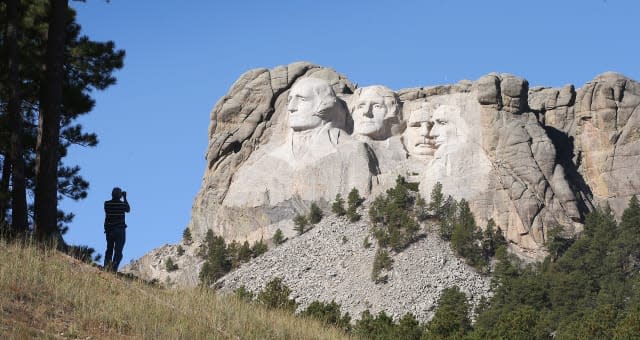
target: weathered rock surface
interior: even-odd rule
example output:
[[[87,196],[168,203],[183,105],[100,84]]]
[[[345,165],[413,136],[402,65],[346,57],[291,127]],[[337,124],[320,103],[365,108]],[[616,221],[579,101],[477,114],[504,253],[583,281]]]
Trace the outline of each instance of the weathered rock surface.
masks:
[[[324,219],[313,229],[303,235],[291,238],[286,242],[222,278],[217,283],[222,291],[229,292],[242,286],[254,292],[261,291],[268,281],[276,277],[282,278],[284,283],[292,290],[291,297],[299,303],[302,310],[315,300],[329,302],[333,300],[342,305],[342,313],[347,312],[357,320],[366,308],[375,314],[383,310],[397,319],[410,312],[423,322],[430,319],[435,311],[436,304],[442,290],[453,285],[459,286],[475,305],[481,297],[489,295],[489,278],[478,274],[462,260],[455,257],[447,243],[440,240],[434,232],[426,234],[424,238],[410,246],[401,253],[391,255],[394,261],[392,270],[387,272],[389,279],[386,284],[375,284],[371,279],[373,260],[377,247],[369,232],[368,220],[350,224],[345,218],[331,216]],[[370,248],[365,248],[362,243],[367,236],[373,244]]]
[[[207,156],[208,163],[201,188],[194,201],[190,228],[197,242],[210,229],[230,240],[269,240],[278,228],[293,237],[292,217],[306,211],[313,200],[326,210],[336,193],[344,194],[356,186],[362,195],[372,198],[392,185],[398,174],[420,184],[420,192],[428,202],[430,190],[436,182],[442,183],[444,192],[458,199],[467,199],[481,229],[491,217],[505,233],[514,252],[539,260],[545,253],[543,246],[548,228],[559,224],[568,236],[580,231],[586,214],[598,204],[608,203],[620,215],[632,194],[640,194],[640,84],[619,74],[604,73],[577,90],[572,84],[560,88],[530,87],[526,80],[509,74],[489,74],[475,81],[464,81],[451,85],[404,89],[394,92],[380,86],[360,89],[344,76],[330,69],[306,63],[296,63],[271,69],[251,70],[240,77],[212,111]],[[348,112],[343,122],[325,121],[311,133],[293,130],[290,119],[301,107],[294,105],[293,89],[306,78],[321,79],[331,87],[335,112]],[[168,246],[144,256],[133,270],[148,279],[166,280],[162,261],[176,250]],[[184,258],[183,267],[169,274],[171,280],[184,285],[193,285],[201,262]],[[431,251],[416,245],[405,253],[417,257],[415,261],[432,261]],[[346,224],[343,228],[349,243],[356,226]],[[297,150],[306,148],[319,153],[296,156]],[[326,283],[327,287],[343,295],[342,287]],[[320,237],[321,228],[301,238]],[[186,256],[193,256],[195,249],[188,249]],[[350,255],[336,248],[341,257]],[[274,250],[279,252],[298,243]]]

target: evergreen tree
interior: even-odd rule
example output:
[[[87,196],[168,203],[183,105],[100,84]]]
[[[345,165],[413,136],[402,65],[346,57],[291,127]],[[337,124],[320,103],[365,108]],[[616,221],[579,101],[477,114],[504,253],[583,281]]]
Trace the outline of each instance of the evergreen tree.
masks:
[[[486,261],[482,255],[482,250],[478,243],[480,242],[480,234],[475,222],[473,215],[466,200],[462,199],[459,204],[459,209],[457,218],[453,230],[451,238],[451,246],[457,254],[465,258],[470,265],[479,269],[486,265]]]
[[[393,260],[390,256],[388,251],[384,249],[379,248],[376,252],[372,269],[371,279],[376,283],[382,283],[386,282],[387,276],[380,276],[381,270],[389,270],[392,268]]]
[[[456,286],[443,290],[438,301],[438,306],[434,315],[430,322],[428,322],[426,335],[430,338],[438,338],[442,339],[449,338],[462,338],[472,329],[471,325],[471,321],[469,317],[470,306],[464,293]]]
[[[440,227],[440,238],[447,241],[451,240],[455,223],[457,219],[458,208],[458,204],[455,199],[450,196],[448,196],[443,205],[441,210]]]
[[[208,248],[207,256],[199,275],[200,280],[203,285],[208,286],[214,283],[218,279],[230,271],[231,267],[231,263],[227,253],[227,248],[223,237],[214,235],[211,232],[212,238],[207,237],[207,250]]]
[[[412,194],[410,194],[407,184],[400,175],[396,181],[396,186],[388,190],[386,195],[377,197],[371,204],[369,211],[369,215],[371,220],[373,233],[381,247],[385,247],[389,246],[396,251],[400,251],[416,240],[420,226],[410,213],[413,209],[414,201]]]
[[[322,211],[315,202],[313,202],[310,207],[310,213],[309,211],[308,221],[312,224],[316,224],[322,220],[323,215]]]
[[[416,201],[416,218],[420,221],[424,221],[428,216],[427,206],[426,202],[423,197],[418,197]]]
[[[252,249],[248,241],[245,240],[242,245],[238,248],[237,254],[238,264],[247,262],[253,257],[252,250]]]
[[[353,332],[357,337],[365,339],[393,339],[395,335],[395,325],[392,318],[387,315],[383,310],[375,317],[366,309],[361,315],[360,319],[355,324],[353,328]]]
[[[293,220],[295,225],[294,230],[298,232],[298,235],[301,235],[307,231],[306,226],[308,225],[308,221],[306,217],[303,215],[296,215]]]
[[[442,185],[440,182],[436,182],[430,194],[430,201],[427,208],[430,214],[435,217],[439,219],[443,219],[445,217],[443,208],[445,203],[445,199],[442,190]]]
[[[348,207],[353,207],[357,208],[363,203],[364,199],[360,197],[359,192],[356,188],[352,188],[348,195]]]
[[[191,244],[192,242],[192,236],[189,228],[188,227],[184,229],[183,234],[183,242],[186,244]]]
[[[395,330],[393,338],[397,339],[418,340],[422,337],[423,333],[423,328],[416,319],[414,315],[407,313],[399,320]]]
[[[165,266],[167,271],[170,272],[174,271],[178,269],[178,265],[174,263],[173,259],[170,257],[168,258],[167,258]]]
[[[357,211],[358,207],[360,207],[364,199],[360,197],[359,192],[356,188],[353,188],[348,195],[347,208],[346,215],[350,222],[356,222],[360,220],[361,216]]]
[[[293,313],[297,307],[296,301],[288,299],[291,291],[283,282],[282,279],[276,277],[267,283],[265,289],[258,294],[257,299],[258,302],[268,308],[275,309],[280,309],[291,312]]]
[[[254,293],[246,289],[244,285],[234,290],[234,296],[240,300],[242,300],[246,302],[252,302],[254,298]]]
[[[260,241],[255,241],[251,249],[251,253],[253,258],[257,257],[263,254],[268,251],[268,246],[264,243],[263,239],[258,240]]]
[[[339,192],[336,196],[334,201],[332,205],[332,212],[336,214],[338,216],[343,216],[347,213],[344,207],[344,200]]]
[[[90,95],[93,90],[103,90],[116,82],[111,72],[122,67],[124,52],[116,49],[113,42],[96,42],[80,34],[80,27],[75,20],[75,12],[67,6],[67,0],[45,1],[21,1],[9,0],[8,7],[0,6],[0,16],[12,18],[10,25],[2,25],[2,38],[0,42],[0,54],[9,56],[15,45],[13,32],[17,32],[18,57],[19,63],[18,75],[19,83],[15,86],[15,67],[18,62],[0,63],[0,111],[5,114],[5,107],[15,119],[10,122],[0,122],[0,136],[13,134],[13,144],[0,138],[0,153],[3,159],[3,169],[0,184],[0,217],[5,221],[7,208],[12,207],[13,220],[23,225],[27,214],[34,217],[38,237],[44,239],[57,238],[67,230],[66,224],[73,218],[73,214],[63,213],[56,208],[59,197],[65,197],[77,200],[85,198],[88,184],[79,174],[80,167],[63,165],[61,160],[67,155],[67,150],[71,145],[94,146],[98,143],[95,134],[85,133],[76,121],[78,117],[91,111],[95,103]],[[34,205],[28,204],[30,211],[25,213],[23,194],[25,188],[29,193],[27,197],[35,197]],[[9,178],[13,178],[12,195],[7,195]],[[17,16],[9,14],[17,3]],[[17,87],[21,95],[17,98],[14,91]]]
[[[341,315],[340,305],[333,301],[330,303],[326,303],[318,301],[313,301],[305,310],[300,313],[300,317],[307,317],[316,319],[328,325],[334,326],[347,332],[352,328],[350,324],[351,318],[348,313]]]
[[[283,233],[281,229],[277,229],[275,233],[274,232],[273,240],[275,245],[279,245],[283,243],[284,243],[285,239]]]

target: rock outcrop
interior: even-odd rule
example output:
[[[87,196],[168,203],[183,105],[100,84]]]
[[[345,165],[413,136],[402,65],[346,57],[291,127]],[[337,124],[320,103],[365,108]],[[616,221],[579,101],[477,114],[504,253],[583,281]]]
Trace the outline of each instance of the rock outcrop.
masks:
[[[337,193],[344,196],[355,186],[369,201],[393,185],[398,174],[419,184],[420,193],[428,202],[430,191],[437,182],[442,183],[444,193],[467,200],[481,229],[492,218],[509,239],[512,252],[537,260],[545,255],[544,244],[549,228],[560,225],[567,236],[580,232],[586,214],[599,204],[609,204],[619,215],[632,195],[640,193],[640,84],[619,74],[605,72],[578,90],[572,84],[560,88],[530,87],[526,80],[509,74],[489,74],[475,81],[464,80],[452,85],[403,89],[395,92],[383,86],[359,87],[334,70],[307,63],[295,63],[270,69],[252,70],[242,75],[212,110],[206,168],[201,188],[195,199],[189,227],[195,239],[201,239],[208,229],[230,241],[270,239],[278,228],[292,236],[292,217],[305,212],[313,201],[326,210]],[[143,258],[134,272],[147,274],[146,279],[158,278],[164,252],[170,254],[175,248],[167,248]],[[196,274],[172,274],[170,279],[182,284],[192,284]],[[202,263],[194,260],[184,264],[195,271]],[[347,234],[353,226],[343,226]]]

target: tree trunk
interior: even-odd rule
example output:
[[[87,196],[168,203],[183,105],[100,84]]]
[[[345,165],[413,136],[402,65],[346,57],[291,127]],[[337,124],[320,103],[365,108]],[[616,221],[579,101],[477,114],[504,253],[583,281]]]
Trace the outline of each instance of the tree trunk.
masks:
[[[55,239],[58,235],[57,224],[57,171],[59,159],[60,110],[62,102],[63,70],[65,43],[65,30],[68,8],[68,0],[51,0],[46,57],[46,66],[45,77],[41,92],[41,108],[39,114],[39,120],[36,150],[36,182],[34,207],[35,211],[35,227],[36,237],[43,241]]]
[[[6,220],[7,212],[9,205],[9,181],[11,173],[11,163],[7,154],[3,160],[2,173],[0,181],[0,232],[2,229]]]
[[[25,166],[23,145],[22,141],[23,131],[23,121],[21,111],[19,68],[18,39],[18,0],[7,0],[7,6],[8,22],[7,37],[9,68],[9,87],[10,97],[8,103],[8,109],[11,133],[10,140],[10,157],[12,168],[12,173],[11,177],[12,181],[11,203],[12,209],[12,221],[11,225],[14,232],[21,233],[25,233],[28,229],[25,172]]]

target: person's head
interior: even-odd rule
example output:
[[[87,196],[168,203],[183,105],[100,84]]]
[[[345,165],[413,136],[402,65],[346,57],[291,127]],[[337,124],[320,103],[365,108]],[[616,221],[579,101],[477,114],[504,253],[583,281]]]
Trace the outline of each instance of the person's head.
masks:
[[[118,187],[114,187],[112,191],[112,199],[119,200],[122,196],[122,192],[121,188]]]
[[[465,132],[461,130],[464,130],[460,114],[460,110],[458,107],[449,105],[440,105],[433,113],[431,120],[433,124],[430,134],[434,140],[437,148],[447,144],[459,143],[463,141]]]
[[[396,94],[390,89],[381,85],[376,85],[357,89],[351,99],[349,108],[354,122],[354,134],[360,136],[365,136],[375,140],[379,140],[388,138],[390,134],[390,126],[394,123],[398,122],[399,111],[399,101]]]
[[[338,100],[331,86],[324,80],[316,78],[303,78],[295,83],[289,92],[287,110],[289,114],[289,124],[292,130],[297,131],[302,131],[316,128],[330,122],[338,126],[343,125],[346,117],[344,112],[338,109]]]
[[[431,130],[433,126],[432,115],[432,110],[433,106],[429,103],[424,102],[416,105],[415,109],[411,111],[408,118],[407,125],[404,135],[404,140],[405,146],[410,156],[418,158],[426,158],[430,156],[433,156],[437,148],[437,146],[431,134]]]

